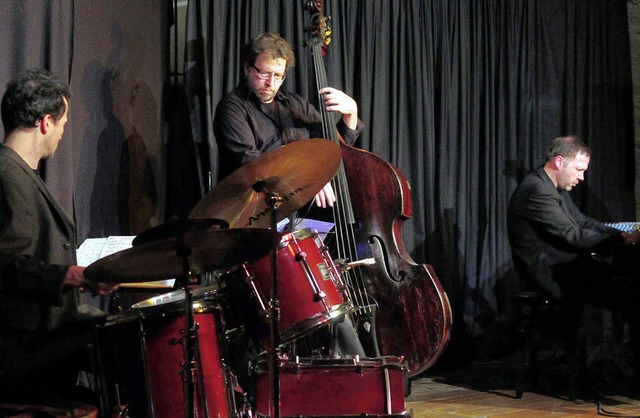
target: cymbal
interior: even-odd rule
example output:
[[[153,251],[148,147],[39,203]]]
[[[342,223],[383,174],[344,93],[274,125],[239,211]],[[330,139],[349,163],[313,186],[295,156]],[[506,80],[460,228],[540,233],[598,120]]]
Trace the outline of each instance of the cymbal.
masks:
[[[283,199],[276,208],[278,221],[282,220],[309,202],[335,174],[341,161],[341,150],[339,145],[327,139],[309,139],[288,144],[266,153],[242,166],[220,182],[199,201],[188,217],[204,217],[222,219],[228,222],[230,228],[239,228],[254,227],[263,228],[271,226],[271,209],[266,200],[270,195],[275,195]]]
[[[180,238],[180,235],[183,234],[205,230],[209,228],[220,229],[228,228],[229,224],[225,220],[210,218],[191,218],[189,219],[177,219],[171,220],[163,224],[144,231],[135,237],[132,243],[133,246],[168,238]]]
[[[225,269],[246,262],[254,261],[268,254],[280,242],[280,235],[275,230],[254,228],[239,228],[235,229],[211,229],[188,232],[184,238],[184,246],[176,237],[142,244],[107,256],[89,265],[83,272],[88,279],[99,282],[114,283],[127,283],[169,279],[181,277],[185,273],[184,256],[187,255],[189,274],[196,275],[219,269]]]

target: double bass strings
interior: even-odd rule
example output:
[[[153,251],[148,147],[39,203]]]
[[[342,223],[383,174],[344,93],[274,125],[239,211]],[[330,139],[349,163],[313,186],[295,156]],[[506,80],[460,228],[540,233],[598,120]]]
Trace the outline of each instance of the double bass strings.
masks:
[[[355,235],[353,227],[354,217],[352,209],[350,195],[343,162],[341,161],[337,173],[331,181],[337,197],[336,203],[332,209],[335,222],[335,241],[339,260],[338,264],[343,266],[342,275],[346,285],[346,293],[359,312],[370,311],[372,304],[366,288],[364,278],[359,268],[351,269],[346,268],[347,263],[358,260]],[[317,91],[329,85],[325,69],[322,63],[322,47],[318,39],[311,41],[317,87]],[[322,122],[323,132],[325,136],[340,145],[340,140],[332,117],[326,109],[323,98],[318,92],[318,99]]]

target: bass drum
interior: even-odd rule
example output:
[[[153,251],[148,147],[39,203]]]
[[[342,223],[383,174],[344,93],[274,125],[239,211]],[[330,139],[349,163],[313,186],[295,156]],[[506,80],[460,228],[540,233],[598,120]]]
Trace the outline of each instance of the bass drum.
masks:
[[[102,407],[111,413],[116,410],[127,411],[125,416],[169,418],[185,415],[185,403],[183,385],[183,338],[185,326],[184,301],[184,291],[180,290],[152,298],[135,304],[129,312],[108,316],[104,322],[97,327],[95,335],[99,379],[102,396]],[[213,288],[202,287],[194,290],[194,320],[197,331],[197,340],[195,346],[195,362],[194,407],[195,417],[222,417],[237,416],[238,412],[234,398],[235,380],[223,363],[220,347],[218,309]]]
[[[285,417],[314,417],[345,416],[406,417],[404,382],[406,371],[402,357],[387,356],[383,357],[359,359],[299,358],[296,362],[283,361],[280,366],[280,416]],[[265,367],[266,361],[259,366],[256,399],[257,416],[267,418],[272,408],[272,403],[270,387],[272,379]]]

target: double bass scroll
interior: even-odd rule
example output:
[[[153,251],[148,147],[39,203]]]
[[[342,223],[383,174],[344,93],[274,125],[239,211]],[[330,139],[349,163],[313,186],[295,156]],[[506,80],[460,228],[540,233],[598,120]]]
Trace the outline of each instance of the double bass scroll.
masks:
[[[336,250],[339,259],[357,267],[344,270],[343,275],[352,300],[358,308],[354,314],[356,320],[375,324],[375,339],[380,355],[402,355],[406,359],[409,377],[415,376],[433,365],[443,352],[450,338],[452,319],[449,301],[431,265],[415,263],[407,252],[401,232],[402,223],[412,216],[411,190],[408,181],[393,165],[374,154],[348,145],[341,141],[326,107],[321,107],[325,137],[340,144],[343,160],[332,182],[337,198],[334,208]],[[312,20],[308,28],[313,37],[308,41],[312,51],[318,91],[328,85],[323,59],[331,30],[328,26],[323,1],[313,0],[307,2],[307,7],[312,13]],[[376,263],[361,263],[357,261],[374,259]]]

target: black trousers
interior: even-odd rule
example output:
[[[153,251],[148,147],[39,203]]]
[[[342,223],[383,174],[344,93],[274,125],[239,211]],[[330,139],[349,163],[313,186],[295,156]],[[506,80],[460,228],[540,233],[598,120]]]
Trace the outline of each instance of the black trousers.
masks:
[[[637,374],[640,373],[640,278],[632,264],[624,265],[612,262],[610,257],[607,261],[587,255],[573,262],[557,266],[554,273],[563,293],[563,298],[559,301],[562,310],[577,331],[581,325],[582,312],[585,306],[589,305],[624,314],[629,326],[630,341],[634,356],[634,364]]]
[[[89,351],[91,336],[88,324],[78,323],[52,333],[37,335],[18,335],[2,336],[0,351],[0,402],[57,406],[73,404],[86,404],[97,405],[97,398],[90,390],[76,386],[79,370],[91,370]]]

